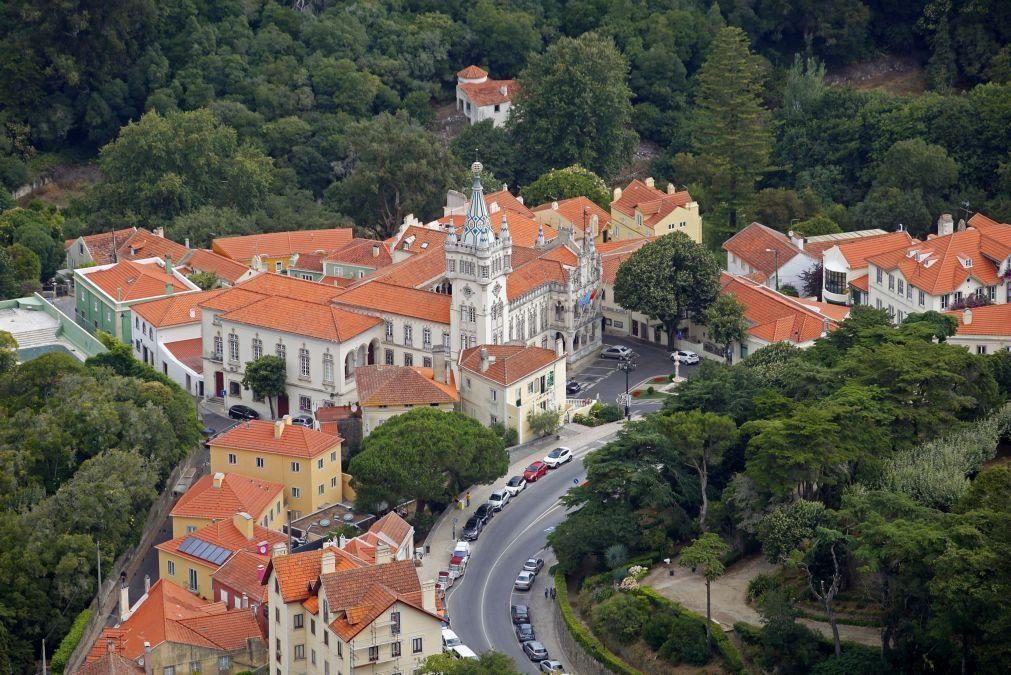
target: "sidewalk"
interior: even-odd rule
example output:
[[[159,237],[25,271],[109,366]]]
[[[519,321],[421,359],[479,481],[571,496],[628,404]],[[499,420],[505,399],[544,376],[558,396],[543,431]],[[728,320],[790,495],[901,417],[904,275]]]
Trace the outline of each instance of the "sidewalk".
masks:
[[[436,579],[439,571],[445,569],[457,540],[454,536],[454,518],[456,519],[455,530],[457,537],[468,519],[481,504],[485,503],[492,492],[503,485],[509,476],[520,474],[532,461],[542,458],[549,449],[562,445],[571,447],[574,451],[619,430],[624,420],[591,428],[571,423],[562,427],[558,433],[560,440],[553,435],[510,449],[510,465],[505,475],[490,484],[473,486],[470,491],[471,499],[470,506],[463,509],[447,508],[433,527],[425,541],[428,550],[418,571],[421,580]]]

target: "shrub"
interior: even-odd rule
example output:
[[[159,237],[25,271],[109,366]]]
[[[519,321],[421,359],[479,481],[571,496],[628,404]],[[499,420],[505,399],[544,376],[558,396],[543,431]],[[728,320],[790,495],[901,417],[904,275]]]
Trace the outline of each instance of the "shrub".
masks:
[[[89,622],[92,614],[90,609],[84,609],[75,619],[69,631],[62,641],[53,656],[51,665],[53,673],[63,673],[69,659],[72,654],[82,639]]]
[[[577,643],[595,660],[617,675],[641,675],[641,671],[632,668],[611,652],[597,639],[587,631],[583,625],[576,619],[568,599],[567,579],[561,571],[555,573],[554,578],[559,610],[567,629]]]
[[[669,638],[676,617],[670,613],[662,613],[655,616],[644,626],[641,637],[646,644],[654,651],[659,651],[664,644]]]
[[[537,411],[531,410],[527,416],[527,422],[534,437],[542,437],[554,433],[559,427],[561,423],[561,409],[547,409],[549,410]]]
[[[503,440],[504,445],[507,447],[511,447],[517,444],[518,440],[518,434],[515,428],[507,427],[501,422],[497,422],[490,425],[490,429]]]
[[[749,601],[756,601],[767,592],[778,585],[774,576],[765,573],[756,575],[749,583],[747,590],[747,597]]]
[[[613,404],[595,403],[590,410],[590,415],[606,423],[614,422],[623,418],[624,413],[620,406]]]
[[[628,548],[622,544],[614,544],[605,549],[605,561],[609,569],[613,569],[624,565],[628,559]]]
[[[638,636],[649,615],[649,610],[646,602],[636,596],[628,594],[617,594],[592,609],[591,614],[591,626],[596,633],[602,635],[613,635],[621,644],[628,644],[634,641]]]
[[[833,655],[827,659],[816,664],[811,671],[811,675],[848,675],[852,673],[859,673],[863,675],[886,675],[893,671],[882,658],[880,652],[871,648],[854,645],[848,645],[838,658]]]
[[[647,387],[646,394],[651,395],[655,394],[655,388],[651,385]]]
[[[572,418],[572,422],[590,427],[594,427],[603,423],[604,421],[592,416],[581,414],[575,414]]]
[[[706,664],[711,659],[707,645],[704,626],[693,620],[686,617],[677,617],[672,623],[667,641],[661,647],[660,656],[676,665],[683,663],[699,666]]]

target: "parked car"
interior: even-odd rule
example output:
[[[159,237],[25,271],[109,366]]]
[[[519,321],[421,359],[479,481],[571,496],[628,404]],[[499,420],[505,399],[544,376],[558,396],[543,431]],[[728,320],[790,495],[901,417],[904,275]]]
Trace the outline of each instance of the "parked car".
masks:
[[[517,625],[525,623],[530,623],[530,615],[528,606],[520,604],[518,605],[511,605],[510,611],[513,624]]]
[[[516,626],[515,629],[516,637],[521,644],[528,641],[534,640],[536,637],[533,625],[528,623],[524,623]]]
[[[622,359],[630,358],[634,356],[634,352],[628,347],[621,345],[613,345],[605,347],[601,352],[600,355],[601,358]]]
[[[482,522],[482,524],[487,524],[492,519],[495,510],[490,504],[486,503],[481,505],[476,509],[473,517],[479,518]]]
[[[459,556],[469,560],[469,558],[471,551],[470,543],[466,541],[461,540],[456,542],[453,553],[453,556]]]
[[[509,479],[504,488],[513,496],[516,496],[526,488],[527,483],[523,476],[514,476]]]
[[[548,653],[544,645],[535,640],[526,642],[523,645],[523,652],[529,657],[531,661],[537,662],[542,661],[548,658]]]
[[[443,583],[447,589],[452,586],[456,578],[452,576],[448,570],[443,570],[438,572],[437,579],[437,583]]]
[[[562,464],[569,462],[573,459],[573,454],[571,449],[566,447],[559,447],[552,450],[542,461],[550,468],[556,468]]]
[[[462,538],[466,541],[473,541],[477,540],[484,525],[484,521],[479,518],[476,515],[467,520],[462,532]]]
[[[564,669],[561,662],[553,659],[540,661],[540,668],[541,672],[552,673],[562,673]]]
[[[495,491],[490,495],[487,503],[495,511],[501,510],[508,502],[512,494],[507,490],[503,488]]]
[[[449,648],[448,652],[453,656],[460,659],[479,660],[479,658],[475,652],[465,645],[462,644]]]
[[[534,482],[547,473],[548,467],[543,461],[536,461],[529,465],[524,472],[523,477],[528,483]]]
[[[699,355],[695,352],[683,350],[676,350],[671,352],[669,358],[673,361],[677,361],[683,364],[697,364],[701,361]]]
[[[566,394],[570,396],[574,395],[578,393],[582,390],[582,385],[576,381],[571,380],[566,383]]]
[[[228,416],[233,419],[240,420],[254,420],[260,418],[260,414],[255,410],[247,406],[239,404],[231,406],[228,410]]]
[[[443,652],[454,646],[463,645],[462,641],[455,632],[448,628],[441,628]]]
[[[522,569],[532,573],[535,575],[541,571],[544,565],[543,559],[539,558],[530,558],[525,561]]]
[[[292,417],[291,421],[293,425],[297,425],[312,429],[315,425],[314,418],[310,415],[306,414],[302,414]]]
[[[514,583],[514,589],[516,590],[523,591],[530,590],[534,582],[536,576],[534,573],[527,571],[521,571],[518,575]]]
[[[449,573],[455,577],[453,578],[461,578],[465,573],[467,562],[462,556],[455,556],[450,559],[449,568]]]

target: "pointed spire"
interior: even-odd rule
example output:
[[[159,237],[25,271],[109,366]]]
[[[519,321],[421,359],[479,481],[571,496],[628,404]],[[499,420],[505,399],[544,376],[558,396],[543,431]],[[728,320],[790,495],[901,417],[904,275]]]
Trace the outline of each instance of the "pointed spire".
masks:
[[[545,237],[543,228],[543,224],[539,223],[538,228],[538,232],[535,247],[539,249],[545,247]]]
[[[493,235],[490,225],[490,217],[484,197],[480,176],[484,166],[476,160],[471,167],[473,175],[472,192],[469,206],[465,218],[461,242],[465,244],[482,247],[490,245],[493,239]]]
[[[502,211],[501,226],[499,234],[499,238],[503,240],[511,240],[511,235],[509,229],[506,212]]]

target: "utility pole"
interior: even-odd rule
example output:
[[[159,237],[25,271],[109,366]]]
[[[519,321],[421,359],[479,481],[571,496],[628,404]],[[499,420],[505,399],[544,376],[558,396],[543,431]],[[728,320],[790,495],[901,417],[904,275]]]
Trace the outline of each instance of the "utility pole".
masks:
[[[45,637],[42,640],[42,675],[47,675],[47,663],[46,656]]]
[[[100,542],[96,542],[97,558],[98,589],[97,598],[97,606],[100,616],[102,611],[102,584],[101,561]]]

